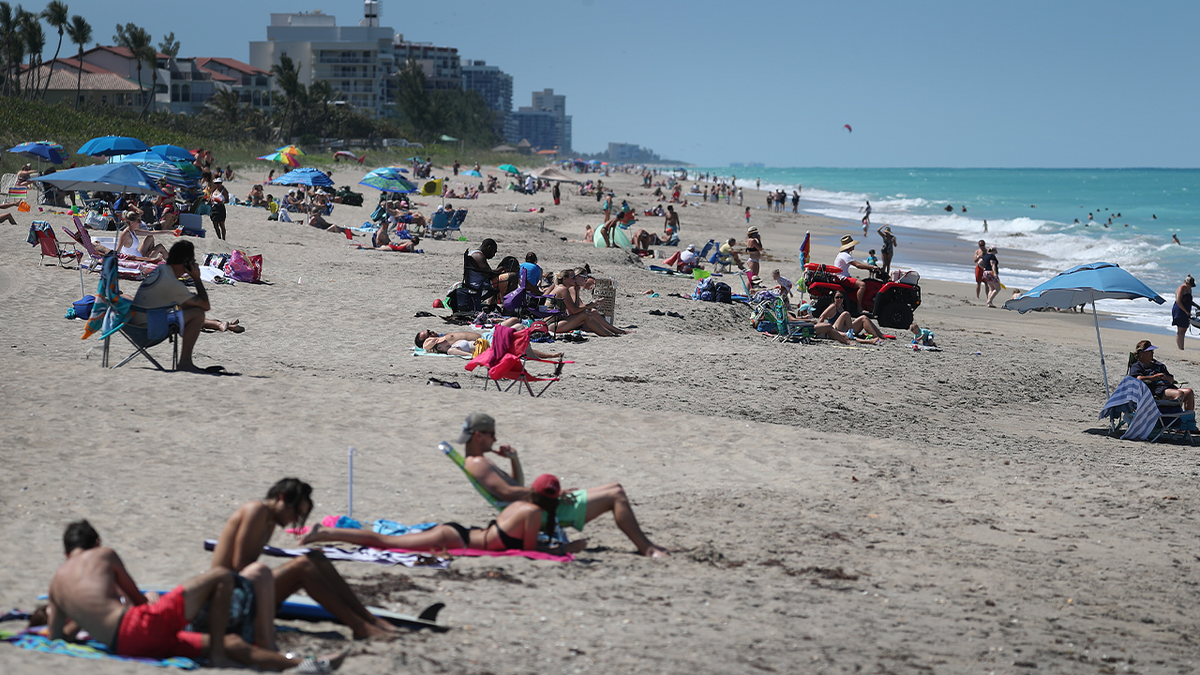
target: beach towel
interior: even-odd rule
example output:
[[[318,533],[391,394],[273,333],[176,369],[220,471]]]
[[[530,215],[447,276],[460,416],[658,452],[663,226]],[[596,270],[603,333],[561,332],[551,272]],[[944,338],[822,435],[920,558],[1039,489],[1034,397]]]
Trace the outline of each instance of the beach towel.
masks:
[[[1097,419],[1117,417],[1123,412],[1120,407],[1133,403],[1136,407],[1134,415],[1121,439],[1125,440],[1146,440],[1153,431],[1159,417],[1159,409],[1148,386],[1139,379],[1128,375],[1123,378],[1104,405]]]
[[[173,657],[161,660],[145,658],[121,656],[110,653],[105,645],[96,641],[88,641],[84,643],[70,643],[63,640],[52,640],[45,636],[34,632],[12,633],[0,631],[0,640],[33,651],[84,658],[113,660],[139,663],[163,667],[173,667],[186,670],[193,670],[199,668],[199,664],[189,658]],[[53,673],[53,668],[47,671]]]
[[[399,565],[412,568],[437,569],[447,569],[449,564],[448,560],[422,552],[384,550],[365,547],[349,550],[333,547],[303,548],[283,548],[263,546],[263,554],[275,557],[300,557],[312,550],[320,550],[328,560],[365,562],[387,565]],[[215,549],[216,540],[206,539],[204,543],[205,550],[211,551]]]
[[[521,357],[525,354],[529,339],[529,329],[515,330],[510,326],[496,325],[490,346],[471,360],[465,367],[469,372],[482,365],[488,369],[488,377],[494,380],[506,378],[514,379],[520,377],[524,369]]]
[[[471,356],[459,355],[443,354],[435,352],[429,352],[421,348],[412,347],[408,348],[413,351],[413,356],[427,356],[446,357],[470,360]]]

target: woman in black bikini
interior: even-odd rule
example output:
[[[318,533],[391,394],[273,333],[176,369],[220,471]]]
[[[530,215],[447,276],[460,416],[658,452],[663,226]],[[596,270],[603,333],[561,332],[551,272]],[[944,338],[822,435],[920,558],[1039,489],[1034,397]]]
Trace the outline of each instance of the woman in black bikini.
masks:
[[[531,501],[513,502],[484,528],[466,527],[454,522],[442,524],[422,532],[396,536],[387,536],[364,530],[340,528],[326,528],[316,525],[300,540],[302,545],[325,541],[340,541],[374,548],[431,551],[465,548],[495,551],[514,549],[519,550],[537,550],[539,530],[552,537],[557,528],[556,512],[562,489],[557,478],[549,474],[542,474],[532,484]],[[543,527],[543,513],[547,519]]]

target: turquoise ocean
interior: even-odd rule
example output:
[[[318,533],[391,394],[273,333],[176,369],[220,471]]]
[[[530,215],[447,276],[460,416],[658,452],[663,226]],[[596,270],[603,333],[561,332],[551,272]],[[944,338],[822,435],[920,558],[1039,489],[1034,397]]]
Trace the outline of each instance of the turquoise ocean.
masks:
[[[1003,267],[1004,251],[1014,249],[1039,253],[1035,270],[1002,269],[1005,284],[1027,289],[1074,265],[1098,261],[1117,263],[1159,292],[1169,303],[1163,307],[1144,302],[1110,301],[1096,304],[1120,321],[1161,328],[1168,325],[1174,290],[1189,272],[1200,278],[1200,169],[860,169],[727,167],[695,170],[723,177],[737,176],[738,186],[752,188],[759,179],[763,190],[781,188],[789,194],[801,183],[801,211],[858,222],[867,199],[871,202],[872,242],[877,236],[873,230],[883,224],[891,225],[902,243],[897,249],[897,264],[902,267],[903,230],[911,229],[973,241],[983,238],[998,247]],[[961,264],[927,263],[913,266],[925,277],[954,281],[973,280],[970,259]],[[1172,235],[1177,235],[1182,245],[1172,242]]]

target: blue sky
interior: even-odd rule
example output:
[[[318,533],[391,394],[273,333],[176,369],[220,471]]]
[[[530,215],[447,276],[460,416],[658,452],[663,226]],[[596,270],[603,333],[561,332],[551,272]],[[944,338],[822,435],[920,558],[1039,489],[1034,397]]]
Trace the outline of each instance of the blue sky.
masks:
[[[514,107],[529,104],[530,92],[549,87],[566,96],[576,151],[599,152],[610,141],[636,143],[668,157],[716,167],[733,162],[763,162],[770,166],[894,167],[1200,167],[1200,131],[1195,122],[1200,103],[1200,57],[1195,32],[1200,23],[1200,2],[1012,2],[848,1],[824,3],[596,0],[420,3],[382,0],[382,23],[411,40],[457,47],[461,56],[488,61],[514,76]],[[91,21],[97,38],[110,44],[116,22],[132,21],[150,30],[157,41],[171,30],[182,43],[181,55],[248,57],[248,42],[264,39],[270,12],[323,10],[345,25],[358,22],[363,4],[354,0],[209,0],[199,3],[129,0],[67,0],[71,10]],[[56,35],[47,37],[52,55]]]

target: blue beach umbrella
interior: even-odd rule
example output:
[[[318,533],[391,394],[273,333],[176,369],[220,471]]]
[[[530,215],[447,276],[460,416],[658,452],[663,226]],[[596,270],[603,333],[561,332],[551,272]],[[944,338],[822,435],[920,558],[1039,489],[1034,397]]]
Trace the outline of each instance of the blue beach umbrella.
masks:
[[[1166,301],[1145,284],[1116,264],[1104,262],[1096,262],[1075,267],[1065,271],[1025,293],[1006,302],[1003,307],[1023,314],[1033,309],[1046,308],[1068,309],[1091,302],[1107,396],[1109,390],[1105,362],[1094,301],[1104,299],[1118,299],[1131,300],[1143,298],[1161,305]]]
[[[156,180],[165,179],[167,183],[173,186],[189,189],[195,189],[198,185],[196,179],[186,174],[176,163],[164,162],[147,162],[140,165],[141,169]]]
[[[182,161],[193,162],[194,156],[186,149],[178,146],[167,144],[162,144],[150,147],[151,150],[165,156],[170,160],[175,161]]]
[[[404,178],[392,167],[383,167],[368,173],[359,184],[385,192],[406,193],[418,192],[418,188]]]
[[[45,176],[30,179],[31,180],[50,184],[63,190],[90,190],[162,195],[153,178],[133,163],[118,163],[114,164],[103,164],[64,170]]]
[[[144,151],[149,149],[148,145],[136,138],[115,136],[105,136],[91,139],[78,149],[77,154],[93,156],[101,156],[124,155]]]
[[[63,163],[63,157],[66,153],[62,150],[61,146],[56,146],[52,144],[44,142],[29,142],[20,144],[7,151],[27,157],[50,162],[54,164],[59,164]]]
[[[151,150],[113,157],[114,162],[125,162],[140,163],[151,162],[160,163],[172,161],[172,159],[158,152]]]
[[[333,182],[325,173],[315,168],[309,167],[304,167],[293,170],[273,180],[270,184],[285,185],[332,186]]]
[[[464,172],[460,175],[467,176],[478,177],[482,177],[481,173],[472,169]]]

